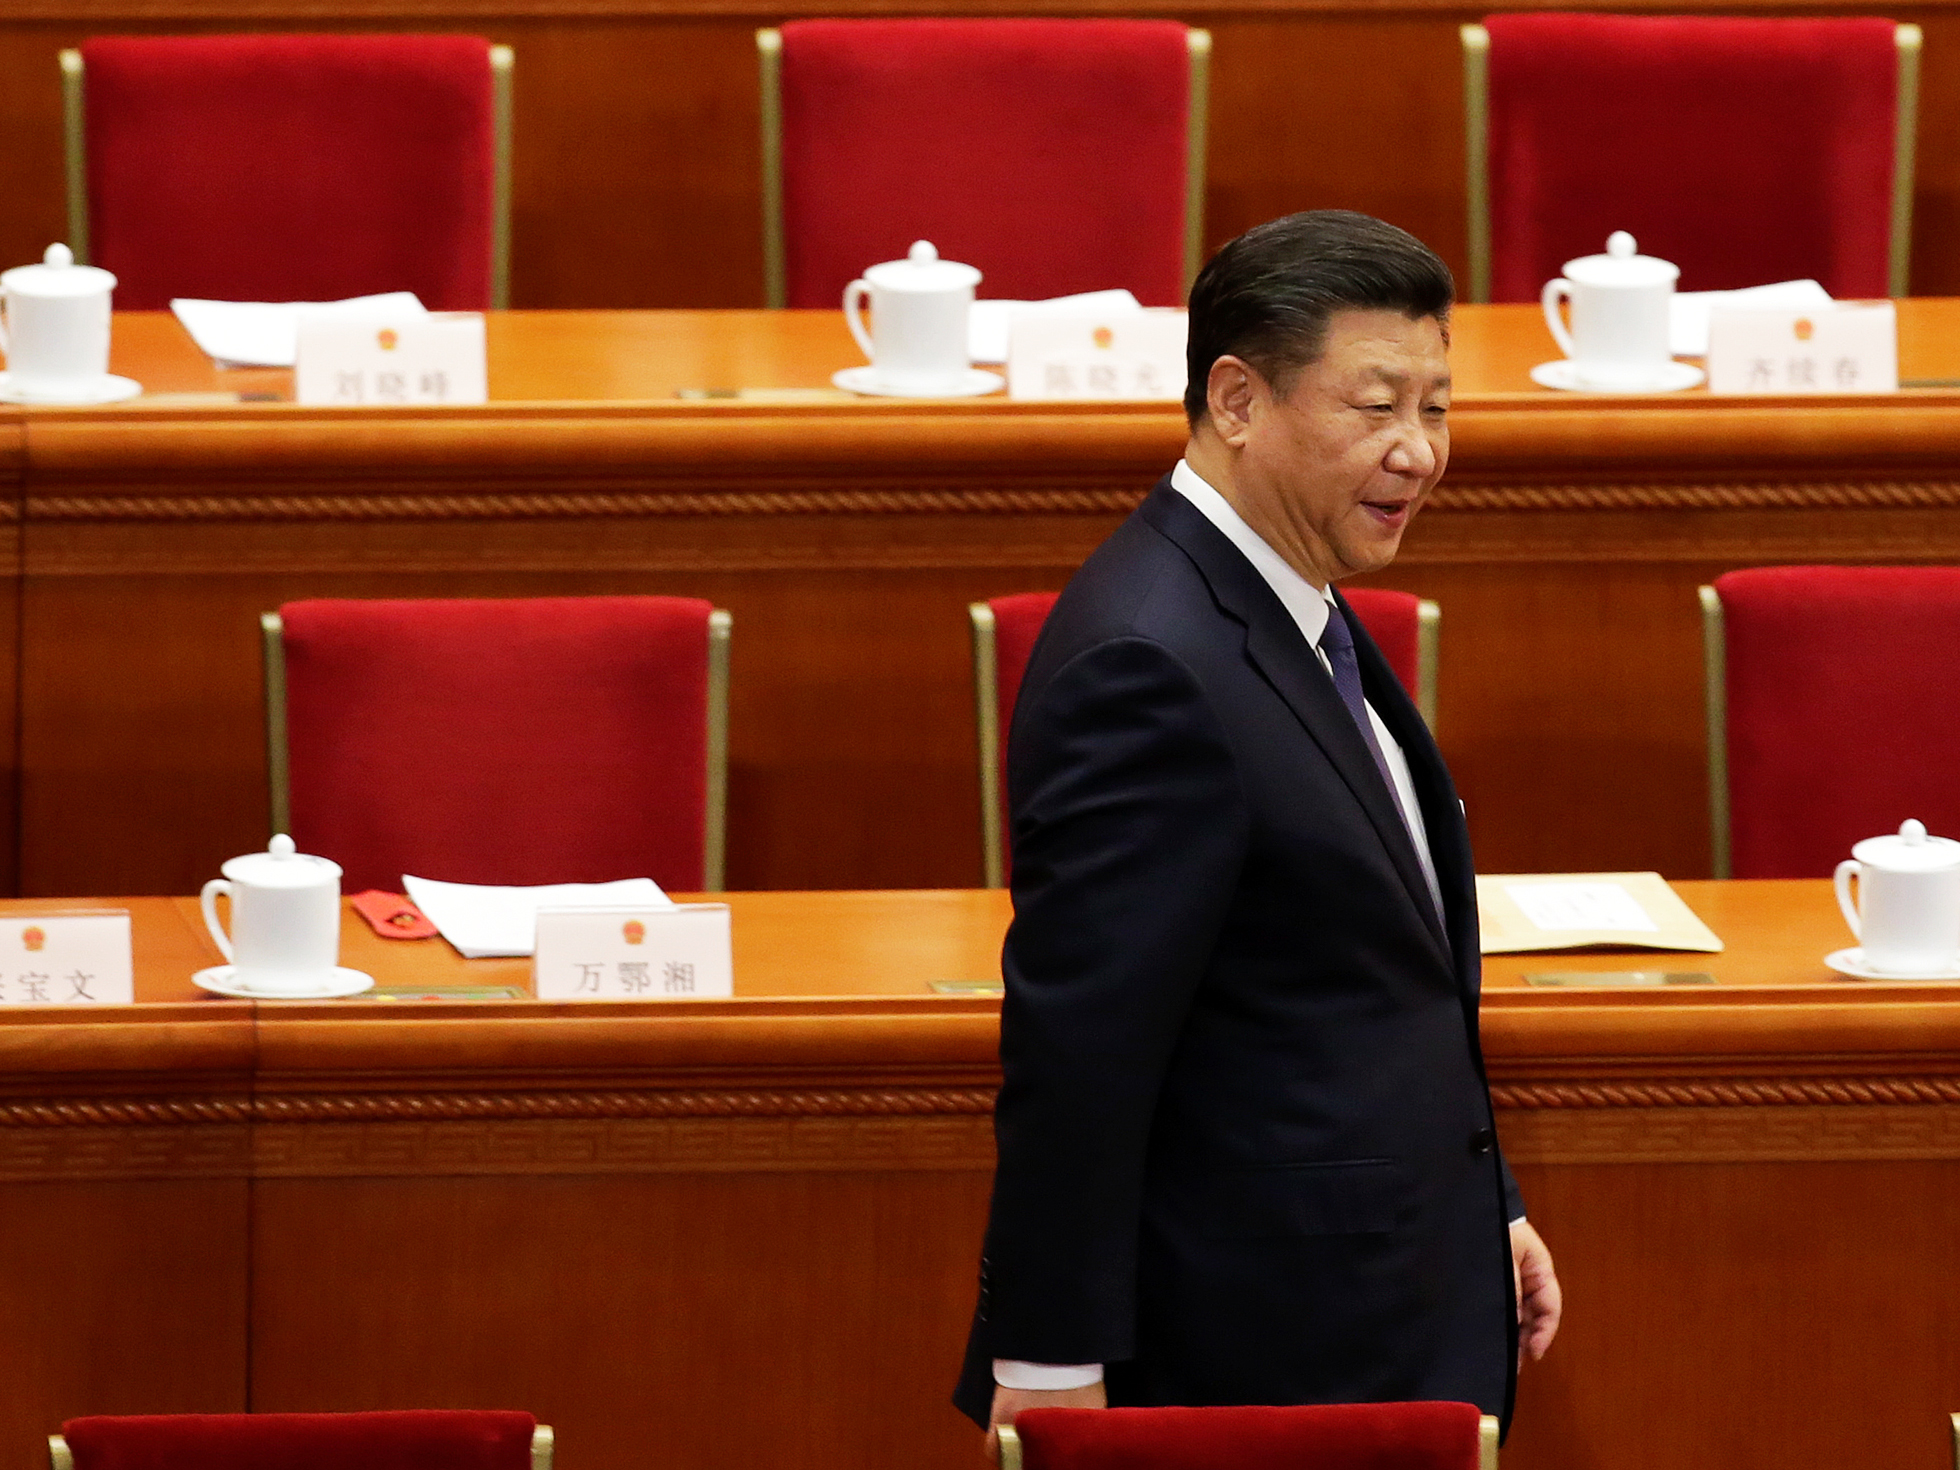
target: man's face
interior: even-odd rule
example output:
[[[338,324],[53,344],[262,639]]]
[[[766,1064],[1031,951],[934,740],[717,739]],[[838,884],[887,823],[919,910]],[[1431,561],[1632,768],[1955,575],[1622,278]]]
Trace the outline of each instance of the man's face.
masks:
[[[1356,309],[1336,312],[1330,319],[1323,354],[1300,371],[1283,399],[1253,373],[1243,419],[1234,426],[1240,452],[1235,479],[1245,518],[1292,563],[1321,583],[1383,568],[1395,557],[1404,531],[1447,465],[1449,373],[1445,327],[1434,317],[1411,319],[1396,311]]]

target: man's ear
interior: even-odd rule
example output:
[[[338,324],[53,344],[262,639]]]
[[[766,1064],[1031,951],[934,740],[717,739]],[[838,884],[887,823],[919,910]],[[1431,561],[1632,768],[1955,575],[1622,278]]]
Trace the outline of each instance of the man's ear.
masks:
[[[1254,403],[1262,383],[1255,370],[1240,358],[1228,355],[1217,358],[1210,369],[1207,384],[1207,418],[1212,429],[1224,443],[1237,448],[1249,430]]]

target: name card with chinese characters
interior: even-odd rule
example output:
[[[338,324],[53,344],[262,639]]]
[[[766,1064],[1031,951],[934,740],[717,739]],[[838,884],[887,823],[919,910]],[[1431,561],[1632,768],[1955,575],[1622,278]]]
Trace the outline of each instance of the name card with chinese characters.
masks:
[[[1896,313],[1890,301],[1779,309],[1718,306],[1711,314],[1707,367],[1710,392],[1732,394],[1842,394],[1892,392],[1898,388]]]
[[[1147,309],[1100,316],[1039,313],[1025,315],[1012,320],[1007,361],[1008,390],[1010,398],[1064,400],[1178,400],[1185,388],[1186,313],[1180,311]]]
[[[302,317],[298,330],[296,399],[305,406],[359,406],[476,404],[488,401],[484,317],[475,313],[437,313],[385,320],[316,316]]]
[[[681,904],[669,909],[632,908],[538,909],[534,967],[535,991],[538,999],[632,1001],[732,996],[731,917],[726,903]]]
[[[133,971],[130,915],[124,910],[105,910],[100,912],[39,917],[10,915],[0,918],[0,1003],[11,1005],[88,1005],[133,1003]]]

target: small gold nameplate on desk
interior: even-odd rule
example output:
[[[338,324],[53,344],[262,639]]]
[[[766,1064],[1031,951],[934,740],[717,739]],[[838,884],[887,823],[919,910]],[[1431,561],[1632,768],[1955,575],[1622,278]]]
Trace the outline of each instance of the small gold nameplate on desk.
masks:
[[[536,915],[535,990],[540,1000],[633,1001],[727,997],[733,994],[730,912],[726,903],[702,903],[660,908],[539,908]]]
[[[134,1003],[130,916],[124,909],[37,917],[10,915],[0,920],[0,1002],[9,1005],[90,1005]]]
[[[374,407],[479,404],[487,401],[485,318],[476,313],[432,313],[379,320],[330,315],[302,316],[297,329],[296,399],[301,405]]]
[[[930,982],[930,988],[935,994],[951,996],[969,996],[998,997],[1004,995],[1004,982],[997,980],[942,980]]]
[[[1523,978],[1531,985],[1583,988],[1594,987],[1649,987],[1691,985],[1712,985],[1717,983],[1713,974],[1703,971],[1561,971],[1526,973]]]
[[[1483,955],[1602,947],[1616,947],[1720,953],[1724,945],[1656,872],[1624,873],[1481,875],[1476,879]]]

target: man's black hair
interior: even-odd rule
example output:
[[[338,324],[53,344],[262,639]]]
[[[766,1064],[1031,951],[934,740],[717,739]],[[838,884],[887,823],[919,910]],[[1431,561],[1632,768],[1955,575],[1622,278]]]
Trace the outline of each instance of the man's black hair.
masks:
[[[1339,209],[1301,212],[1257,226],[1228,243],[1206,264],[1190,291],[1185,408],[1194,426],[1206,411],[1208,373],[1218,358],[1230,355],[1246,361],[1282,396],[1290,390],[1294,374],[1320,356],[1331,316],[1342,309],[1383,309],[1401,312],[1413,320],[1434,316],[1446,325],[1455,290],[1449,269],[1435,253],[1408,232],[1364,214]]]

